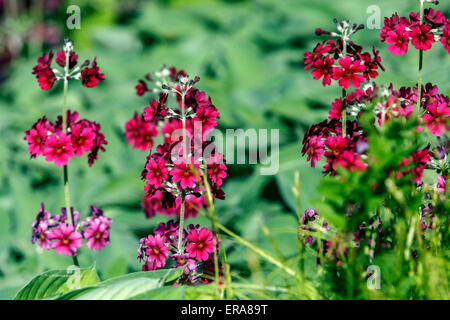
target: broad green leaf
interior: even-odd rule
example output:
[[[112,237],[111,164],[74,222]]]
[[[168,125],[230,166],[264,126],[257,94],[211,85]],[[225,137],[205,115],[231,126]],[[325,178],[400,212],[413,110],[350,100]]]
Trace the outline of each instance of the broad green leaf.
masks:
[[[100,282],[94,267],[86,269],[60,270],[53,270],[45,272],[35,277],[24,287],[16,294],[15,299],[18,300],[30,300],[50,298],[63,294],[72,290],[95,285]]]
[[[94,286],[84,288],[66,293],[57,298],[64,300],[68,299],[85,300],[126,300],[153,290],[163,287],[164,283],[175,279],[179,274],[182,271],[178,269],[170,269],[168,270],[162,270],[142,272],[137,272],[116,277],[106,280]]]

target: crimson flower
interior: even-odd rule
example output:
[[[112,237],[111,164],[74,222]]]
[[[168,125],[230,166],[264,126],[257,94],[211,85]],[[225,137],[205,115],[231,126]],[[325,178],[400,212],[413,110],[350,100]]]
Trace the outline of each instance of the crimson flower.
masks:
[[[342,68],[336,67],[333,68],[333,80],[339,80],[339,85],[346,89],[350,86],[350,82],[357,89],[364,80],[363,75],[356,74],[364,72],[365,67],[360,60],[356,60],[352,62],[351,57],[347,56],[344,58],[340,58],[339,63]]]
[[[158,235],[153,236],[149,235],[145,240],[146,251],[145,252],[148,257],[147,263],[148,262],[152,264],[153,268],[163,268],[166,264],[166,260],[168,256],[169,248],[165,244],[165,237]]]
[[[57,254],[65,254],[66,256],[70,256],[77,253],[77,248],[82,246],[82,239],[81,241],[82,236],[80,232],[76,232],[74,225],[69,225],[65,223],[61,223],[60,225],[52,230],[49,235],[50,239],[55,240],[52,244],[52,248],[55,249]]]
[[[445,130],[446,132],[446,127],[449,123],[450,111],[450,104],[446,101],[441,102],[435,101],[435,102],[427,105],[426,110],[429,111],[422,116],[425,121],[426,125],[429,129],[431,133],[437,135],[435,136],[440,136]]]
[[[62,51],[58,51],[55,60],[58,65],[62,67],[65,67],[66,61],[66,56],[64,50],[60,50]],[[78,56],[73,50],[70,55],[69,62],[69,69],[71,69],[77,64],[78,58]]]
[[[340,99],[335,99],[335,100],[331,105],[331,109],[329,113],[329,119],[340,119],[342,116],[343,102],[342,98],[338,98]]]
[[[193,229],[191,231],[187,237],[187,242],[189,243],[186,247],[186,251],[189,255],[189,257],[194,258],[198,261],[204,261],[208,260],[209,255],[214,252],[214,244],[213,235],[211,231],[206,228],[202,228],[201,230]]]
[[[322,82],[323,86],[330,85],[331,83],[331,78],[333,74],[333,68],[332,68],[334,61],[330,56],[327,56],[323,59],[319,59],[315,61],[313,65],[315,68],[312,72],[313,78],[317,80],[321,78],[323,75],[323,79]]]
[[[147,173],[146,178],[150,184],[154,186],[154,188],[160,188],[162,185],[163,181],[165,181],[168,177],[168,169],[166,166],[166,162],[164,158],[160,157],[157,161],[153,159],[149,159],[149,160],[146,165],[146,167]]]
[[[140,149],[143,151],[151,150],[153,147],[153,137],[157,137],[158,133],[155,123],[148,122],[144,121],[140,115],[136,112],[133,118],[130,119],[125,125],[125,136],[127,139],[128,144],[132,145],[133,149]]]
[[[443,33],[440,39],[440,41],[449,54],[450,54],[450,23],[446,23],[444,29],[443,28]]]
[[[329,52],[332,48],[330,42],[332,43],[334,41],[330,40],[326,45],[325,42],[317,44],[312,53],[307,51],[304,55],[305,60],[304,62],[306,66],[305,66],[304,70],[308,70],[309,69],[313,66],[316,61],[321,60],[322,60],[322,55]]]
[[[56,79],[56,77],[50,65],[53,59],[53,52],[48,53],[50,54],[45,54],[37,59],[37,65],[33,67],[33,70],[32,74],[35,74],[38,80],[38,83],[42,90],[48,90],[52,88]]]
[[[97,57],[95,57],[92,62],[92,65],[89,69],[88,67],[84,68],[81,72],[81,77],[82,85],[86,87],[96,87],[101,80],[102,82],[105,78],[105,74],[101,73],[96,61]]]
[[[54,134],[49,136],[47,139],[43,153],[47,162],[55,161],[54,162],[56,166],[67,165],[69,159],[74,156],[74,149],[71,144],[71,140],[70,136],[66,135],[65,133],[61,133],[58,137]]]
[[[412,30],[410,34],[411,36],[411,41],[415,48],[419,50],[420,49],[425,51],[430,49],[434,40],[434,36],[429,25],[425,25],[423,24],[412,28]]]
[[[85,152],[90,151],[93,145],[94,145],[94,141],[96,137],[96,135],[92,129],[88,127],[84,127],[80,124],[77,124],[71,127],[71,136],[72,146],[74,147],[75,155],[81,157]]]
[[[100,250],[105,247],[109,244],[109,232],[110,224],[100,218],[94,218],[87,223],[87,226],[83,233],[84,238],[87,239],[87,247],[93,250]]]
[[[321,159],[322,155],[324,152],[324,148],[323,148],[325,143],[321,138],[320,136],[312,136],[308,141],[308,145],[306,150],[304,153],[308,154],[307,161],[311,161],[311,167],[315,167],[316,162],[317,162]]]
[[[207,160],[208,166],[208,174],[210,178],[213,185],[217,187],[219,187],[222,185],[223,181],[227,176],[226,169],[227,171],[227,167],[223,162],[223,155],[218,153],[213,156],[212,156]]]
[[[194,164],[192,160],[190,165],[183,159],[176,163],[174,168],[169,172],[172,177],[173,181],[180,183],[181,188],[185,189],[186,188],[192,188],[198,180],[190,166],[193,166],[196,170],[200,165]],[[199,176],[201,175],[201,171],[197,170]]]
[[[389,45],[386,49],[393,55],[402,55],[406,53],[408,49],[409,39],[409,33],[406,29],[404,25],[400,24],[396,24],[395,30],[388,31],[386,41]]]

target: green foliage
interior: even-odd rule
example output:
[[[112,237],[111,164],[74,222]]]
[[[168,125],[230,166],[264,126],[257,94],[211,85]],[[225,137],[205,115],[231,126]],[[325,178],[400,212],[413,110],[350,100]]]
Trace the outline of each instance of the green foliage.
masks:
[[[124,124],[136,110],[142,111],[145,102],[135,96],[134,86],[147,72],[159,69],[162,64],[175,65],[201,77],[201,89],[207,92],[221,113],[220,128],[276,128],[280,130],[280,169],[276,176],[260,176],[258,166],[230,165],[225,186],[226,200],[216,202],[216,214],[223,225],[290,266],[298,265],[296,233],[296,200],[292,192],[294,172],[300,172],[301,210],[317,205],[322,215],[339,231],[348,227],[343,215],[346,199],[366,199],[363,217],[389,192],[380,183],[375,194],[369,182],[380,182],[386,168],[397,161],[396,129],[392,129],[389,136],[379,135],[371,146],[381,162],[371,172],[346,176],[347,183],[326,178],[320,185],[320,196],[316,189],[321,175],[320,168],[312,169],[300,155],[302,137],[309,125],[325,118],[337,91],[335,87],[324,87],[303,70],[303,53],[321,40],[314,36],[314,28],[333,29],[333,18],[348,18],[357,23],[365,23],[367,3],[360,1],[253,0],[241,1],[202,0],[198,1],[82,1],[77,2],[82,12],[82,29],[70,31],[61,27],[63,33],[73,39],[81,57],[95,56],[107,79],[96,88],[83,90],[79,83],[71,82],[68,97],[69,108],[78,110],[81,117],[100,122],[109,144],[97,163],[89,169],[85,159],[74,159],[70,168],[72,198],[76,209],[85,215],[90,204],[98,205],[114,220],[110,245],[99,253],[83,248],[80,252],[80,264],[87,267],[95,260],[99,279],[117,279],[88,284],[76,292],[66,292],[62,278],[36,278],[34,283],[51,284],[52,291],[32,290],[49,299],[62,292],[66,298],[108,297],[108,290],[119,290],[110,297],[152,299],[216,297],[216,289],[210,286],[192,288],[161,286],[158,276],[136,274],[129,279],[120,276],[140,270],[136,257],[137,241],[167,217],[159,216],[147,221],[139,208],[144,186],[139,176],[147,154],[130,148],[123,136]],[[47,270],[66,269],[71,259],[51,252],[43,252],[30,243],[31,224],[43,200],[55,215],[63,204],[61,170],[41,159],[30,160],[22,134],[44,113],[53,121],[61,111],[62,87],[58,86],[50,92],[42,92],[31,74],[32,66],[45,48],[34,40],[24,38],[25,44],[19,56],[7,69],[9,76],[0,86],[0,299],[12,298],[35,274],[66,274]],[[227,251],[233,275],[233,289],[236,298],[300,298],[343,297],[338,294],[320,295],[315,289],[325,289],[327,282],[318,282],[325,269],[316,265],[315,250],[305,249],[306,281],[298,281],[229,236],[223,235],[223,245]],[[380,82],[395,82],[396,86],[413,85],[417,80],[410,67],[417,63],[417,57],[411,49],[401,60],[381,50],[382,63],[390,73],[380,75]],[[412,280],[407,276],[397,288],[394,282],[403,278],[395,272],[398,261],[394,253],[377,257],[375,263],[386,267],[386,290],[376,298],[406,297]],[[448,55],[434,48],[425,54],[424,78],[446,89],[450,80]],[[11,18],[6,30],[15,36],[25,34],[29,25],[43,18],[37,7],[23,16]],[[448,275],[448,260],[436,257],[426,260],[430,288]],[[379,3],[383,15],[389,15],[395,11],[407,15],[411,5],[408,1],[394,0]],[[358,35],[363,45],[374,44],[379,50],[383,47],[378,41],[379,30],[365,30]],[[64,9],[53,19],[60,24],[67,17]],[[209,225],[205,217],[201,216],[188,222]],[[141,279],[146,287],[132,296]],[[440,289],[429,289],[430,295],[443,296]],[[358,297],[373,297],[373,292],[364,292]]]

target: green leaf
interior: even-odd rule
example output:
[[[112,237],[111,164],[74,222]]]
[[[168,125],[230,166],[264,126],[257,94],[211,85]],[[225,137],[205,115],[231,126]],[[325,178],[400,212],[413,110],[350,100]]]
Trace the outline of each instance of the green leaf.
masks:
[[[14,299],[17,300],[32,300],[50,298],[63,294],[72,290],[95,285],[99,283],[99,279],[94,266],[87,269],[57,270],[53,270],[45,272],[35,277],[24,287],[17,293]]]
[[[133,297],[141,295],[162,287],[165,283],[173,280],[178,276],[182,269],[170,269],[168,270],[162,270],[142,272],[138,272],[116,277],[103,281],[97,285],[76,290],[66,293],[56,299],[67,300],[121,300],[132,299]]]

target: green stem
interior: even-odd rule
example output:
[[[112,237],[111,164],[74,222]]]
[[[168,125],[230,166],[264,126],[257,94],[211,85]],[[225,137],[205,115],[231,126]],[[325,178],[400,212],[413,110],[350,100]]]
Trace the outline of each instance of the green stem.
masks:
[[[342,136],[345,137],[346,137],[346,123],[347,119],[346,106],[346,90],[344,89],[342,89],[342,100],[343,98],[342,105]]]
[[[182,245],[183,243],[183,235],[184,225],[185,205],[185,195],[184,191],[182,191],[181,196],[181,205],[180,212],[179,225],[178,244],[177,248],[179,253],[182,254],[184,253],[184,249]]]
[[[420,112],[421,104],[421,95],[422,79],[423,59],[423,51],[421,48],[419,51],[419,58],[418,79],[418,86],[417,107],[417,114],[419,118],[421,115],[421,110]],[[420,0],[420,19],[419,26],[422,25],[424,12],[424,8],[423,4],[424,0]]]
[[[181,109],[183,137],[183,157],[186,167],[188,163],[187,144],[186,124],[185,105],[185,93],[183,87],[181,93],[182,100]],[[184,248],[181,247],[183,243],[182,239],[184,228],[184,224],[185,202],[185,193],[183,189],[181,196],[181,204],[179,222],[179,228],[178,247],[177,249],[180,254],[184,254]]]
[[[66,52],[66,61],[64,69],[64,81],[63,102],[62,111],[63,127],[63,131],[67,134],[67,114],[66,116],[67,110],[67,102],[69,74],[69,64],[70,52]],[[68,164],[63,166],[63,182],[64,188],[65,204],[67,217],[69,224],[76,226],[75,225],[72,217],[70,199],[70,193],[68,173]],[[74,264],[77,266],[79,266],[77,255],[73,254],[72,256]]]

